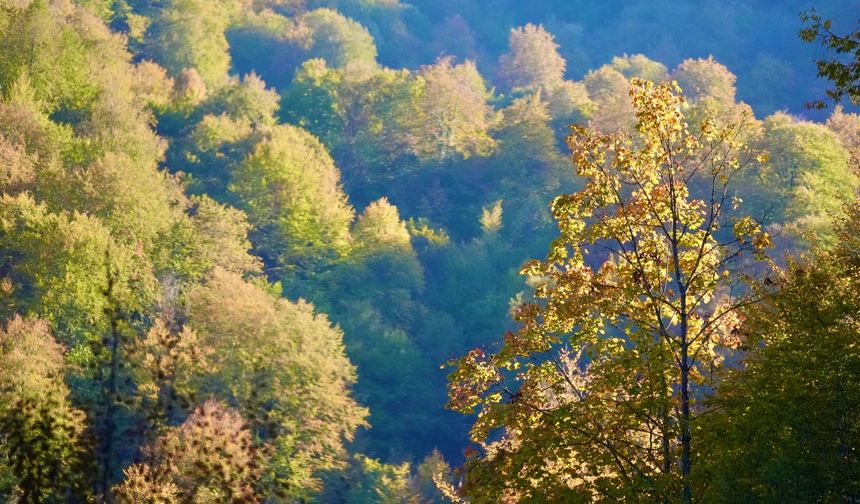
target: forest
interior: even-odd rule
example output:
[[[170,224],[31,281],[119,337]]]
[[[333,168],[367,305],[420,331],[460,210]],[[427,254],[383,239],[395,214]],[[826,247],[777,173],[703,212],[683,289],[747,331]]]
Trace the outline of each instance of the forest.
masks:
[[[0,0],[0,500],[13,504],[344,503],[348,504],[525,503],[858,503],[860,490],[860,3],[843,0],[540,0]]]

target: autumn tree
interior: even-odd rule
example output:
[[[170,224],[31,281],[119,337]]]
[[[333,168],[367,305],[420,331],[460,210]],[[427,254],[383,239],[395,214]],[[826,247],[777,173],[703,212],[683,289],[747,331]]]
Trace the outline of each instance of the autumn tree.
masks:
[[[536,300],[512,308],[520,329],[506,334],[502,348],[494,355],[477,348],[461,359],[450,377],[450,406],[462,412],[479,411],[471,435],[484,449],[468,461],[465,493],[481,503],[502,499],[577,502],[647,500],[692,502],[702,488],[693,480],[694,452],[693,423],[704,410],[699,400],[706,393],[723,356],[721,349],[734,345],[738,308],[753,301],[739,296],[736,288],[745,259],[757,256],[770,240],[751,218],[729,219],[734,196],[729,186],[738,171],[755,162],[755,154],[733,140],[743,123],[722,127],[706,121],[698,135],[690,134],[683,111],[684,103],[676,84],[634,80],[631,95],[638,122],[635,135],[610,135],[575,126],[568,140],[577,174],[586,180],[583,190],[555,198],[551,209],[561,231],[545,260],[530,262],[521,270],[533,280]],[[686,184],[701,171],[712,184],[702,199],[691,196]]]
[[[125,469],[125,480],[113,489],[120,503],[156,503],[191,502],[212,503],[217,502],[238,503],[259,502],[253,487],[261,472],[253,444],[252,435],[240,414],[213,400],[207,400],[193,411],[181,425],[169,429],[145,450],[145,462]]]

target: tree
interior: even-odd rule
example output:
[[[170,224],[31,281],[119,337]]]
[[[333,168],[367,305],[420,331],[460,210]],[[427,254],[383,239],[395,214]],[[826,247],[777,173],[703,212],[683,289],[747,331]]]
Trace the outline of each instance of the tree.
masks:
[[[0,87],[10,102],[25,106],[31,113],[50,115],[50,119],[60,124],[66,141],[64,154],[78,163],[91,162],[106,152],[123,153],[140,163],[154,165],[164,148],[149,126],[150,114],[146,109],[146,98],[140,95],[139,82],[123,37],[112,32],[87,9],[65,0],[31,2],[24,8],[11,7],[0,14],[0,25],[9,29],[0,29],[0,50],[9,56],[0,63]],[[73,132],[87,139],[77,142],[68,134]]]
[[[550,90],[545,97],[540,96],[547,101],[550,113],[557,131],[563,131],[566,135],[568,125],[578,123],[586,124],[594,108],[594,104],[588,94],[585,84],[581,82],[564,81],[556,87]]]
[[[368,252],[391,250],[412,253],[411,237],[405,223],[400,220],[398,209],[384,197],[373,202],[358,216],[353,230],[353,234],[360,247]]]
[[[491,206],[486,206],[482,209],[482,213],[479,220],[482,230],[485,235],[495,235],[503,226],[503,220],[502,222],[503,213],[502,200],[498,200]]]
[[[559,45],[554,41],[554,37],[540,25],[527,24],[523,27],[511,29],[508,44],[508,52],[502,55],[499,60],[501,78],[510,88],[515,90],[519,89],[531,91],[540,89],[547,90],[554,88],[564,80],[566,61],[558,52]]]
[[[851,157],[851,166],[852,170],[857,171],[860,167],[860,114],[852,113],[846,113],[841,105],[837,105],[828,119],[826,125],[830,130],[837,134],[843,145],[848,151]]]
[[[648,80],[656,83],[666,79],[668,75],[668,71],[665,65],[650,59],[642,54],[628,55],[626,54],[620,57],[614,57],[610,65],[629,79],[636,77],[641,79]]]
[[[470,61],[456,65],[451,58],[442,58],[433,65],[422,67],[419,73],[425,86],[419,100],[419,107],[424,124],[416,148],[418,156],[423,160],[436,161],[447,161],[459,156],[466,158],[476,155],[481,156],[489,154],[494,146],[492,138],[488,134],[492,111],[487,103],[488,93],[483,80],[474,63]]]
[[[497,161],[492,168],[497,169],[514,185],[521,189],[523,177],[534,178],[539,182],[534,184],[535,189],[551,187],[564,163],[557,149],[554,131],[549,124],[550,116],[548,104],[542,100],[542,93],[515,99],[508,107],[502,109],[500,118],[495,135],[498,145],[495,157]]]
[[[633,131],[636,119],[629,97],[630,83],[622,73],[607,65],[598,69],[590,71],[584,79],[584,83],[593,105],[588,124],[590,128],[606,132],[629,132]]]
[[[164,7],[157,10],[148,37],[148,51],[154,60],[166,68],[173,76],[177,76],[185,69],[195,69],[209,87],[217,87],[226,80],[231,65],[227,41],[224,34],[229,22],[229,14],[223,3],[212,4],[198,0],[170,0]]]
[[[270,267],[281,268],[286,272],[292,268],[309,266],[321,260],[335,257],[348,251],[351,239],[349,227],[354,217],[354,212],[341,188],[339,171],[323,145],[315,137],[295,126],[279,125],[264,131],[248,157],[234,168],[229,189],[238,204],[247,211],[249,219],[254,227],[252,238],[256,249]]]
[[[26,194],[16,196],[0,195],[0,255],[5,279],[15,294],[4,299],[4,316],[18,312],[39,317],[49,322],[59,341],[71,349],[72,353],[85,360],[94,357],[86,348],[92,345],[97,353],[103,337],[110,329],[109,317],[105,314],[111,310],[111,304],[120,304],[128,313],[142,311],[155,297],[157,283],[147,259],[135,254],[130,248],[114,241],[105,227],[97,218],[78,214],[53,213]],[[112,301],[106,297],[107,282],[105,272],[111,270],[115,282]],[[84,366],[86,361],[76,361]]]
[[[459,14],[455,14],[445,19],[443,23],[438,25],[433,29],[432,38],[432,54],[445,54],[453,56],[461,60],[471,59],[475,60],[477,56],[477,50],[478,44],[474,33],[466,20]]]
[[[849,154],[836,135],[823,125],[795,119],[783,113],[777,113],[765,119],[759,146],[769,153],[769,164],[757,173],[757,179],[742,192],[742,196],[749,200],[755,210],[772,222],[785,222],[794,234],[805,239],[826,242],[833,240],[831,221],[834,214],[840,211],[844,204],[853,201],[859,180],[849,165]]]
[[[854,105],[860,104],[860,29],[843,35],[838,35],[832,31],[832,20],[820,18],[815,9],[801,13],[800,18],[806,24],[800,32],[800,38],[807,42],[818,42],[827,49],[834,52],[835,56],[830,59],[822,59],[815,61],[818,68],[818,77],[822,77],[830,81],[833,85],[832,89],[826,91],[827,98],[834,103],[839,103],[845,96]],[[818,100],[806,104],[810,108],[821,109],[827,106],[825,100]]]
[[[322,58],[332,67],[349,67],[354,71],[375,67],[377,53],[373,38],[363,26],[331,9],[318,9],[302,15],[300,23],[309,29],[305,59]]]
[[[13,492],[15,502],[29,503],[83,501],[87,493],[87,463],[86,415],[72,405],[68,388],[64,382],[64,348],[53,339],[45,322],[38,320],[27,320],[15,315],[0,332],[0,427],[3,433],[0,451],[10,463],[15,485]]]
[[[97,218],[78,214],[52,213],[26,194],[17,196],[0,195],[0,258],[4,271],[4,281],[13,295],[5,296],[3,310],[4,314],[21,313],[46,320],[61,343],[69,347],[68,361],[75,366],[69,373],[75,404],[86,412],[93,426],[97,467],[97,492],[104,497],[120,468],[134,453],[135,443],[119,445],[117,439],[131,440],[136,431],[135,405],[136,395],[129,373],[128,343],[137,336],[139,318],[157,295],[153,269],[144,254],[136,252],[136,248],[116,242]]]
[[[201,394],[210,393],[234,405],[247,421],[256,447],[266,450],[267,460],[261,476],[264,494],[273,499],[286,495],[295,498],[305,497],[319,489],[319,472],[343,466],[344,444],[352,439],[356,430],[365,425],[366,410],[351,399],[350,390],[356,379],[354,368],[345,355],[340,330],[332,326],[324,315],[316,314],[312,305],[303,301],[295,303],[274,297],[264,286],[248,283],[237,274],[215,269],[206,283],[191,290],[188,295],[188,321],[195,329],[202,345],[211,350],[211,372],[204,375],[198,389]]]
[[[362,189],[391,179],[413,169],[423,126],[420,99],[425,88],[423,82],[407,70],[380,69],[368,75],[330,68],[321,60],[310,60],[305,63],[296,74],[291,86],[284,94],[282,114],[287,121],[308,129],[330,148],[339,165],[354,196],[362,197]]]
[[[692,110],[688,114],[695,124],[704,118],[710,115],[719,121],[730,123],[741,121],[746,116],[752,116],[752,111],[748,105],[736,102],[736,76],[725,66],[710,56],[706,59],[687,59],[680,63],[672,72],[669,77],[678,82],[681,88],[689,97]],[[752,122],[744,133],[746,137],[753,137],[756,130],[755,126]],[[744,141],[751,140],[745,137]]]
[[[860,354],[857,346],[858,330],[851,321],[860,311],[856,296],[850,295],[858,290],[857,229],[859,206],[855,201],[839,219],[836,228],[837,241],[832,250],[817,248],[799,258],[792,259],[788,265],[755,286],[764,296],[765,302],[745,312],[746,318],[742,332],[746,353],[740,365],[730,371],[719,387],[711,405],[715,411],[700,427],[706,436],[701,448],[711,454],[703,469],[712,482],[706,495],[713,502],[764,502],[787,501],[822,502],[850,502],[860,497],[860,458],[855,448],[860,440]]]
[[[282,102],[281,117],[283,121],[306,129],[315,135],[330,148],[334,148],[340,142],[345,134],[345,98],[341,96],[345,86],[344,74],[331,67],[322,59],[311,59],[303,63],[296,71],[291,83],[284,92]]]
[[[305,40],[308,35],[308,30],[298,30],[296,25],[301,16],[288,17],[270,9],[255,11],[246,8],[241,16],[229,27],[226,33],[234,71],[243,74],[253,72],[258,74],[269,84],[278,89],[285,89],[288,85],[297,69],[307,58]],[[305,0],[297,0],[303,4]]]
[[[754,301],[738,297],[735,289],[745,253],[759,253],[770,240],[749,217],[730,221],[728,215],[733,200],[729,184],[739,170],[755,162],[754,154],[732,139],[744,123],[719,128],[712,121],[701,125],[702,134],[692,135],[687,128],[677,84],[634,80],[631,95],[638,122],[635,136],[605,134],[574,126],[568,142],[578,174],[586,180],[583,190],[556,198],[551,206],[560,231],[545,261],[531,261],[521,270],[534,280],[536,302],[521,303],[512,310],[520,329],[507,333],[501,350],[493,355],[476,348],[458,361],[450,379],[450,406],[465,413],[480,409],[471,435],[485,450],[467,461],[465,493],[482,503],[504,498],[576,502],[624,500],[678,500],[689,503],[700,489],[692,479],[694,441],[692,423],[703,409],[697,398],[705,394],[722,357],[719,349],[731,345],[739,307]],[[686,184],[701,170],[712,184],[702,200],[691,196]]]
[[[135,382],[152,430],[156,430],[167,425],[174,425],[186,415],[188,410],[196,403],[196,382],[199,376],[210,370],[209,361],[210,348],[200,344],[197,334],[187,325],[180,328],[175,320],[170,320],[169,307],[143,337],[134,342],[134,348],[129,352],[135,360]],[[177,313],[173,318],[180,318]]]
[[[416,493],[410,486],[410,465],[407,461],[398,465],[389,465],[372,458],[361,455],[355,455],[348,471],[346,488],[342,489],[338,497],[330,496],[325,502],[336,502],[362,504],[408,504],[420,502]]]
[[[197,117],[204,116],[208,114],[218,115],[225,114],[235,120],[245,121],[255,126],[270,126],[276,124],[275,115],[279,106],[279,97],[276,92],[266,87],[266,83],[256,74],[252,72],[243,76],[240,82],[239,78],[232,77],[221,87],[210,93],[195,111]]]
[[[114,489],[121,503],[157,502],[232,503],[259,502],[254,489],[260,470],[250,431],[239,413],[224,406],[213,400],[207,400],[193,411],[181,425],[167,430],[145,452],[146,463],[133,466],[125,471],[126,479]]]

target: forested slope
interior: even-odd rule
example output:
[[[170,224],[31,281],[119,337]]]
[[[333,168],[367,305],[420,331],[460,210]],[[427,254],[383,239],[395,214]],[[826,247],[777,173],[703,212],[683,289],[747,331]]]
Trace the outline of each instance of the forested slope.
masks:
[[[596,270],[618,258],[585,252],[573,269],[559,250],[618,237],[585,233],[573,224],[562,194],[584,194],[598,207],[606,181],[582,160],[595,149],[620,153],[619,137],[645,167],[668,112],[647,98],[677,104],[679,141],[696,161],[712,140],[728,140],[756,160],[730,176],[683,176],[685,205],[725,182],[724,227],[707,234],[721,244],[731,226],[748,257],[767,266],[701,287],[707,303],[735,284],[768,300],[759,311],[740,311],[730,352],[708,346],[714,360],[736,363],[699,384],[704,395],[727,383],[716,418],[693,448],[705,478],[695,491],[719,503],[736,488],[738,502],[773,502],[773,480],[803,501],[857,497],[857,337],[854,286],[860,116],[840,107],[804,113],[803,102],[820,98],[826,85],[814,80],[816,49],[798,40],[800,5],[673,1],[593,6],[580,2],[457,2],[378,0],[0,0],[0,495],[12,502],[440,502],[467,496],[478,502],[662,499],[690,480],[652,477],[655,461],[635,459],[640,475],[622,482],[602,460],[571,461],[553,451],[566,426],[528,423],[512,398],[489,394],[489,372],[508,387],[531,355],[562,351],[561,339],[542,347],[516,347],[516,336],[534,329],[526,312],[570,278],[552,279],[557,269]],[[839,409],[838,418],[811,418],[829,426],[800,436],[778,410],[783,401],[798,414]],[[823,445],[835,421],[837,457],[825,449],[815,470],[800,463]],[[653,33],[654,12],[676,12],[678,27],[659,36]],[[547,333],[579,333],[587,319],[550,328]],[[542,257],[553,242],[545,267],[519,270],[528,259]],[[837,352],[845,358],[832,374],[816,375]],[[772,32],[747,36],[746,26],[767,21]],[[578,302],[602,306],[613,298],[581,295]],[[747,352],[756,355],[748,375],[738,372]],[[833,15],[842,2],[822,2],[821,13]],[[804,385],[820,384],[813,408]],[[742,456],[746,476],[726,467]],[[761,424],[774,433],[782,438],[759,438]],[[760,422],[745,414],[751,406],[763,412]],[[797,382],[787,381],[787,368],[797,369]],[[551,383],[548,374],[523,383]],[[618,297],[636,304],[637,292]],[[685,214],[690,230],[702,224]],[[661,408],[675,400],[670,387]]]

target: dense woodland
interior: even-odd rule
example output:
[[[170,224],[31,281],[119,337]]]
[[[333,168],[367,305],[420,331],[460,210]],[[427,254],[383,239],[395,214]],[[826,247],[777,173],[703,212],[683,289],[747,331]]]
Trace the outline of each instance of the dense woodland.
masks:
[[[0,498],[11,503],[326,503],[561,502],[860,503],[860,114],[859,6],[850,2],[751,1],[279,0],[0,0]]]

